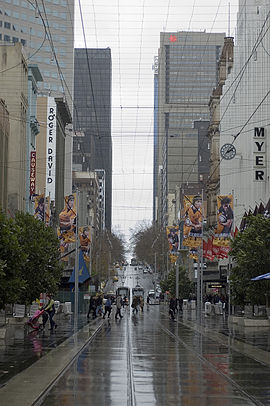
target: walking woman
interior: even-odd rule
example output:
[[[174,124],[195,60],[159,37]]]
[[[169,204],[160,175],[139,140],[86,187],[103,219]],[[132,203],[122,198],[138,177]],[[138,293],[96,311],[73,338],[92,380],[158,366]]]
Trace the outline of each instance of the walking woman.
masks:
[[[53,319],[53,318],[55,314],[55,308],[54,301],[51,295],[49,294],[47,294],[48,302],[44,310],[48,313],[49,317],[50,325],[50,329],[48,330],[52,330],[57,328],[57,325]]]

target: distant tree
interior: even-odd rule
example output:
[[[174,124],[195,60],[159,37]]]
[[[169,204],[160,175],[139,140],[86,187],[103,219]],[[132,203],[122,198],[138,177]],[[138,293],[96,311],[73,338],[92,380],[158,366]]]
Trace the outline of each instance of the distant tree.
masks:
[[[22,271],[23,279],[25,283],[25,289],[20,295],[20,299],[21,303],[30,303],[37,298],[41,292],[56,293],[60,280],[62,274],[63,266],[59,259],[60,255],[59,250],[59,242],[54,230],[50,227],[46,227],[44,223],[35,219],[32,215],[23,213],[17,213],[14,220],[16,226],[18,230],[17,237],[20,247],[24,254],[25,258]]]
[[[156,224],[150,224],[143,222],[137,226],[137,229],[131,230],[132,235],[131,238],[131,244],[133,248],[133,254],[137,259],[138,261],[143,262],[154,265],[156,261],[157,271],[163,271],[166,266],[166,259],[168,251],[168,243],[167,239],[166,230],[157,226]]]
[[[270,219],[266,219],[261,215],[249,215],[247,218],[247,226],[245,230],[237,235],[232,244],[231,256],[235,260],[236,264],[233,268],[230,276],[232,297],[233,304],[264,304],[266,295],[270,294],[270,282],[266,280],[258,281],[251,281],[252,278],[265,273],[270,272]]]

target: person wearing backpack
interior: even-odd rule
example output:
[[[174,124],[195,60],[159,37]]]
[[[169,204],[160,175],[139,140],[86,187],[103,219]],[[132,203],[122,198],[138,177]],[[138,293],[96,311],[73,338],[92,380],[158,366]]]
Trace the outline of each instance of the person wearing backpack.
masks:
[[[48,330],[52,330],[57,328],[57,325],[53,319],[55,312],[55,308],[54,301],[51,295],[49,294],[47,294],[48,302],[45,308],[44,307],[45,312],[47,312],[49,316],[50,325],[50,329]],[[45,328],[45,325],[44,326]]]

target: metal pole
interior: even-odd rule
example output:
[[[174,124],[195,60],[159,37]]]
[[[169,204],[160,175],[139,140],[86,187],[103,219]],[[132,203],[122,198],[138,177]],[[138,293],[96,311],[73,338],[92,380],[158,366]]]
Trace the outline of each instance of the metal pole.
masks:
[[[156,300],[156,277],[157,267],[156,258],[157,254],[155,251],[155,268],[154,283],[154,291],[155,291],[154,296],[155,302]]]
[[[76,230],[75,251],[75,286],[74,290],[75,294],[74,305],[74,324],[77,328],[78,318],[78,305],[79,277],[79,226],[79,191],[77,188],[76,193],[76,207],[77,211],[76,218]]]
[[[178,258],[175,264],[176,268],[176,293],[175,291],[176,295],[176,299],[179,299],[179,269],[180,257],[180,253],[178,257]]]

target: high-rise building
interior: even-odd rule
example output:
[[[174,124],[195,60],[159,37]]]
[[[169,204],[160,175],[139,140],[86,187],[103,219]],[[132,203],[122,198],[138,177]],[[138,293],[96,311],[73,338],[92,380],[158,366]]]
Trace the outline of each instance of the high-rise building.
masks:
[[[195,126],[194,121],[209,121],[209,99],[212,89],[216,86],[218,71],[218,62],[225,35],[224,33],[189,32],[178,32],[174,33],[161,33],[158,60],[158,110],[156,159],[155,168],[159,168],[154,172],[156,187],[155,203],[156,207],[154,219],[163,225],[168,224],[168,208],[176,196],[176,189],[184,190],[189,188],[191,184],[196,185],[198,194],[207,180],[208,173],[202,160],[207,159],[208,140],[205,132],[205,137],[198,136],[202,126]]]
[[[270,41],[269,0],[263,0],[259,1],[253,0],[246,1],[240,0],[237,18],[237,32],[236,45],[234,51],[234,63],[230,74],[223,87],[223,93],[220,103],[220,145],[223,151],[220,162],[220,195],[234,194],[234,213],[235,223],[238,228],[244,213],[262,204],[266,205],[269,199],[270,190],[269,175],[270,168],[269,161],[270,154],[269,131],[269,96],[270,62],[269,53]]]
[[[105,49],[75,49],[74,70],[74,105],[73,118],[75,135],[73,149],[73,169],[79,171],[88,171],[97,170],[105,181],[105,215],[105,226],[109,231],[111,227],[112,182],[112,152],[111,129],[111,79],[112,75],[111,58],[111,51],[109,48]]]
[[[26,57],[27,64],[36,64],[40,70],[44,82],[38,83],[39,94],[46,96],[58,97],[63,98],[67,101],[70,111],[72,111],[74,46],[74,0],[47,0],[49,1],[37,0],[33,1],[27,0],[3,0],[0,5],[0,44],[13,43],[19,42],[23,45],[24,53]],[[65,169],[69,174],[65,181],[65,194],[71,193],[71,183],[69,180],[72,176],[72,137],[67,137],[65,146],[66,150]],[[7,66],[9,70],[13,66]]]

